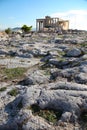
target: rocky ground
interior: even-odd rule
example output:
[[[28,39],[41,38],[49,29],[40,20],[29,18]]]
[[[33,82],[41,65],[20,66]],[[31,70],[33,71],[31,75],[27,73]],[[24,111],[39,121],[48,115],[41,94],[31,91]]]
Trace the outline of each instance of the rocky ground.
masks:
[[[83,31],[79,31],[72,33],[59,35],[56,33],[35,33],[23,36],[18,34],[9,36],[4,34],[0,36],[0,130],[87,130],[87,71],[87,32]]]

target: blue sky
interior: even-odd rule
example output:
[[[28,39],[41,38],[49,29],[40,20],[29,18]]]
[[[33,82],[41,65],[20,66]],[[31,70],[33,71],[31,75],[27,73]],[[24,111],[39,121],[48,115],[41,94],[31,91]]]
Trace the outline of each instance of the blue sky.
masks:
[[[54,17],[59,17],[65,19],[69,19],[70,21],[70,28],[85,29],[87,30],[87,0],[0,0],[0,29],[2,29],[10,27],[16,27],[20,26],[20,27],[24,24],[35,27],[36,23],[36,19],[39,18],[43,18],[48,15]]]

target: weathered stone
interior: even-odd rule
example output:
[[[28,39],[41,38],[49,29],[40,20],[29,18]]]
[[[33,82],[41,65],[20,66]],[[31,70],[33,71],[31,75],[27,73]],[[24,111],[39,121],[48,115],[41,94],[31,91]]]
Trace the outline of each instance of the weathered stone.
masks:
[[[20,84],[25,85],[29,85],[42,84],[47,83],[49,81],[49,77],[48,77],[41,72],[42,71],[37,70],[33,72],[27,76],[24,80],[20,81],[19,85]]]
[[[87,84],[87,73],[79,73],[81,74],[77,74],[75,77],[76,82],[83,84]]]
[[[79,68],[80,72],[87,73],[87,65],[83,66],[82,66]]]
[[[9,53],[4,49],[0,49],[0,55],[5,55]]]
[[[82,112],[86,112],[87,110],[87,53],[87,32],[83,31],[72,30],[60,36],[56,33],[37,33],[29,34],[26,36],[22,37],[22,35],[18,35],[16,34],[7,36],[7,35],[0,36],[0,130],[8,130],[9,128],[13,130],[62,130],[66,129],[68,130],[81,129],[85,129],[86,125],[83,126],[81,125],[85,123],[79,118]],[[62,114],[59,120],[54,125],[38,115],[38,113],[36,117],[33,113],[33,110],[31,109],[31,105],[37,105],[41,109],[48,109],[48,110],[52,109],[57,111],[62,110]],[[6,69],[13,68],[17,67],[21,67],[26,68],[25,76],[15,77],[17,79],[9,80],[5,78],[9,75],[7,72],[5,74]],[[9,95],[8,92],[16,88],[18,89],[18,94],[15,96]],[[80,120],[82,123],[79,125]],[[20,83],[22,85],[16,85]],[[70,122],[73,122],[71,125]],[[12,74],[11,71],[10,76]],[[74,127],[73,123],[75,123]]]
[[[73,113],[68,112],[64,112],[66,113],[62,114],[61,120],[63,121],[61,122],[69,122],[71,118],[72,114]]]
[[[77,57],[81,55],[82,53],[80,52],[82,51],[76,48],[75,48],[71,50],[70,49],[67,53],[67,56],[72,57]]]
[[[63,41],[62,39],[55,39],[55,43],[61,44]]]

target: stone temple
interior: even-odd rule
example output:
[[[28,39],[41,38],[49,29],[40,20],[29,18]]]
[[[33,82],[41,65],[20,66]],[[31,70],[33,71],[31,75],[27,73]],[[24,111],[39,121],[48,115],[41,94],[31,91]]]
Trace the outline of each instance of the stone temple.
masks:
[[[59,18],[55,17],[56,18],[51,18],[50,16],[46,16],[45,18],[40,19],[36,19],[36,30],[39,31],[54,31],[67,30],[69,29],[69,20],[63,20]]]

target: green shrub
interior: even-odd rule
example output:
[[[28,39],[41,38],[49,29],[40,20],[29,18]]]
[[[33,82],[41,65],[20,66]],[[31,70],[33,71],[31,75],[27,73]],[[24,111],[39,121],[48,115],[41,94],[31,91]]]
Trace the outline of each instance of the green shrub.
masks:
[[[18,93],[18,92],[17,88],[16,88],[12,89],[12,90],[7,93],[12,96],[16,96]]]
[[[34,105],[31,105],[30,109],[31,109],[33,114],[36,116],[36,115],[40,116],[48,121],[48,122],[52,122],[54,124],[58,121],[62,114],[62,111],[58,110],[48,109],[40,109],[40,107],[36,104],[32,104]]]
[[[22,28],[21,28],[24,33],[27,33],[31,31],[32,27],[32,26],[23,25]]]
[[[0,87],[0,92],[7,90],[6,89],[6,87],[2,87],[1,89]]]
[[[80,46],[83,47],[87,47],[87,42],[83,43],[80,43]]]
[[[8,28],[4,31],[8,34],[10,34],[12,32],[10,28]]]

